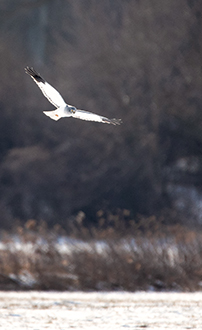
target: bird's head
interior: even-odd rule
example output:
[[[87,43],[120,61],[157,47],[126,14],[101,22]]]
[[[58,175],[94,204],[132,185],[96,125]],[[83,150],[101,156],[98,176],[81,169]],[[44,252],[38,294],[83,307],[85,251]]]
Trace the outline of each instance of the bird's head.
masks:
[[[70,108],[69,109],[72,114],[74,114],[76,112],[76,108],[74,106],[70,106]]]

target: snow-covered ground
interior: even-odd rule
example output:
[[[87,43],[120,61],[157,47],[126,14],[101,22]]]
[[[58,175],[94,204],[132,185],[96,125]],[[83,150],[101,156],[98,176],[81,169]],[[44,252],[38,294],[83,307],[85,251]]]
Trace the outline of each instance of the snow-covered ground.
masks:
[[[100,293],[94,292],[90,293],[76,292],[6,292],[0,291],[0,329],[11,330],[11,329],[18,330],[28,329],[39,330],[48,329],[55,330],[78,329],[108,329],[112,330],[119,329],[173,329],[202,329],[202,293],[161,293],[147,292],[127,293],[123,292],[111,293]]]

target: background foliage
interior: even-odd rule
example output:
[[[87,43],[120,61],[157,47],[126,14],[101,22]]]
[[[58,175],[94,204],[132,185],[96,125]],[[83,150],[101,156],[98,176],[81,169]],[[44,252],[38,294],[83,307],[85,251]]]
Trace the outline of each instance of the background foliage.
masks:
[[[164,2],[157,0],[105,0],[101,1],[89,0],[84,1],[44,0],[2,0],[0,6],[0,61],[1,65],[0,86],[0,196],[1,226],[11,226],[16,219],[24,221],[29,219],[44,220],[51,225],[57,222],[65,225],[70,217],[82,210],[86,219],[96,221],[95,213],[101,210],[129,209],[135,218],[138,214],[149,215],[163,215],[170,221],[185,221],[195,223],[201,223],[202,149],[202,77],[201,73],[202,57],[202,3],[194,0],[184,0]],[[109,117],[122,118],[123,124],[119,127],[70,119],[64,119],[55,123],[43,115],[42,110],[49,110],[53,109],[30,78],[24,74],[23,69],[26,65],[33,66],[45,79],[59,90],[67,102],[81,108]]]

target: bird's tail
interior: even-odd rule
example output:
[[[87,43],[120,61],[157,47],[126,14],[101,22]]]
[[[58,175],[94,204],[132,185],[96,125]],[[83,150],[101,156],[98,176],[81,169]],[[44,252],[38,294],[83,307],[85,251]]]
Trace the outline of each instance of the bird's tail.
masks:
[[[58,108],[58,109],[51,111],[43,111],[43,113],[47,116],[48,116],[52,119],[56,121],[60,119],[61,117],[61,109]]]

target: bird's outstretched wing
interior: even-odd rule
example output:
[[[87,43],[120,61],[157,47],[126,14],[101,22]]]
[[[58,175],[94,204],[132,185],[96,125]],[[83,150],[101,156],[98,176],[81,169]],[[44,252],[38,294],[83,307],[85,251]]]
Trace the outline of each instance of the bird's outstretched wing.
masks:
[[[77,118],[82,120],[91,121],[100,122],[110,124],[116,125],[120,125],[122,121],[120,120],[122,119],[118,119],[112,118],[114,119],[109,119],[105,117],[83,110],[81,110],[77,109],[75,113],[72,114],[72,117]]]
[[[31,76],[31,77],[35,82],[41,90],[44,95],[49,101],[51,103],[57,108],[61,107],[66,106],[66,103],[58,91],[49,84],[41,77],[39,73],[36,72],[33,68],[27,67],[26,66],[25,71],[26,73]]]

